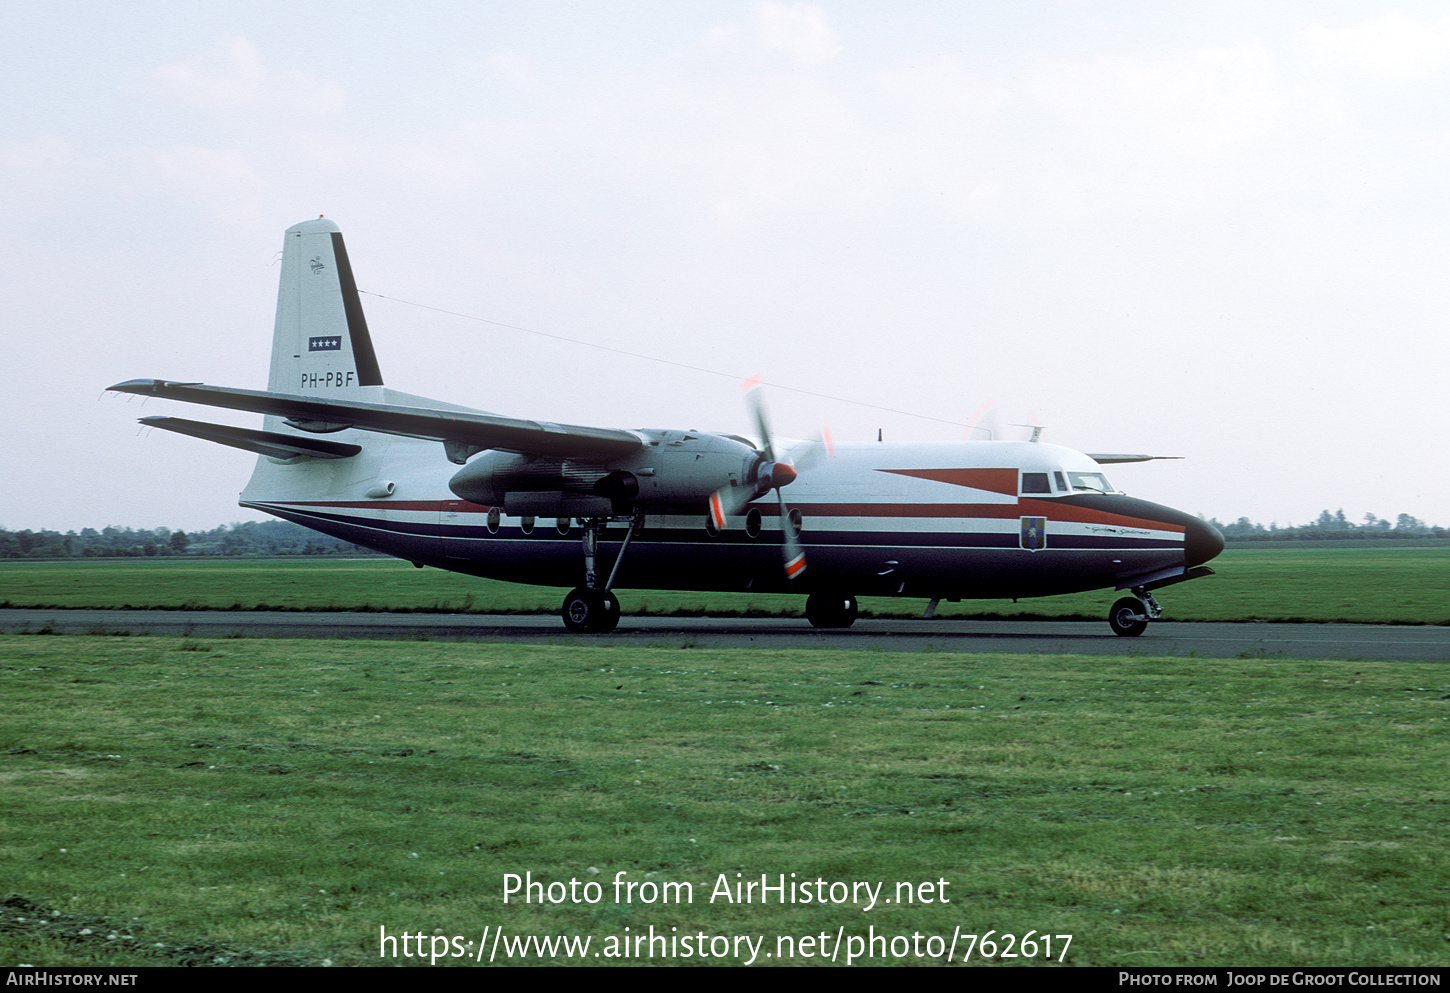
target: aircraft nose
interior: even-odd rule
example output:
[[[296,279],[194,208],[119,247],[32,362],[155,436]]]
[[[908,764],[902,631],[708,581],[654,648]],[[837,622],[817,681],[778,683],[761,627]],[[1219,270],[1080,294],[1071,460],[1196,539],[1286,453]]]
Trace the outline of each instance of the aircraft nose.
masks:
[[[1188,567],[1193,567],[1211,560],[1224,550],[1224,538],[1217,528],[1206,522],[1195,519],[1185,523],[1185,553]]]

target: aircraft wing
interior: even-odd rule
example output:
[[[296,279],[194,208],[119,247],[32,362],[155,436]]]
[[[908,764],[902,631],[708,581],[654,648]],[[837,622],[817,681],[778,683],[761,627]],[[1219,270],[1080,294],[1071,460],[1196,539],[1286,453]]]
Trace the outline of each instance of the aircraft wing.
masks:
[[[1172,456],[1157,456],[1142,454],[1120,454],[1086,453],[1089,458],[1100,464],[1114,464],[1140,462],[1155,460],[1172,459],[1180,459],[1184,457]]]
[[[321,434],[350,427],[374,432],[443,442],[450,460],[462,463],[472,452],[493,449],[523,454],[573,458],[612,457],[629,454],[646,446],[643,437],[628,431],[537,422],[482,413],[256,391],[152,379],[138,379],[111,385],[112,391],[184,401],[237,410],[281,416],[298,429]]]

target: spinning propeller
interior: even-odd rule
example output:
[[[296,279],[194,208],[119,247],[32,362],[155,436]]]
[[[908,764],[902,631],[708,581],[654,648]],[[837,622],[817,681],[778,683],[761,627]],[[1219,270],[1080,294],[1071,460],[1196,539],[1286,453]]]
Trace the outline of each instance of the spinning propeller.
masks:
[[[753,468],[754,479],[747,479],[744,485],[723,487],[709,497],[709,512],[716,529],[724,529],[726,517],[738,514],[748,503],[774,489],[777,497],[782,531],[784,564],[787,577],[794,580],[806,570],[806,557],[781,489],[797,478],[797,469],[787,462],[778,460],[763,400],[757,387],[760,379],[757,375],[743,384],[761,443],[760,458]],[[823,448],[830,452],[830,436],[823,433]]]

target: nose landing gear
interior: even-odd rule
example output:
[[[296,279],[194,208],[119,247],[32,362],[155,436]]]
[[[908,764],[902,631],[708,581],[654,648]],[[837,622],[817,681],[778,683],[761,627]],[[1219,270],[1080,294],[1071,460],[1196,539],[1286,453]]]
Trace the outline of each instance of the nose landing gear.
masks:
[[[1155,620],[1162,616],[1162,609],[1149,591],[1142,587],[1135,587],[1132,591],[1135,596],[1122,598],[1115,602],[1109,612],[1108,621],[1115,634],[1124,637],[1137,637],[1145,631],[1149,620]]]

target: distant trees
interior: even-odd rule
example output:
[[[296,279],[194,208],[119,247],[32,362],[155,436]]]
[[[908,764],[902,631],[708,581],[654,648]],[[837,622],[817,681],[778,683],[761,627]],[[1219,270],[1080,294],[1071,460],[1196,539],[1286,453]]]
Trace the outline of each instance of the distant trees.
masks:
[[[66,532],[0,529],[0,559],[31,558],[154,557],[188,555],[324,555],[372,553],[360,547],[285,521],[236,523],[190,534],[165,528],[147,530],[110,526],[98,531],[92,528]]]
[[[1422,520],[1407,514],[1400,514],[1394,523],[1366,513],[1364,523],[1357,525],[1347,519],[1342,508],[1333,514],[1325,508],[1315,521],[1304,525],[1279,527],[1275,522],[1265,526],[1242,517],[1228,524],[1210,520],[1229,541],[1308,541],[1332,539],[1369,539],[1450,538],[1450,530],[1439,526],[1429,526]]]

